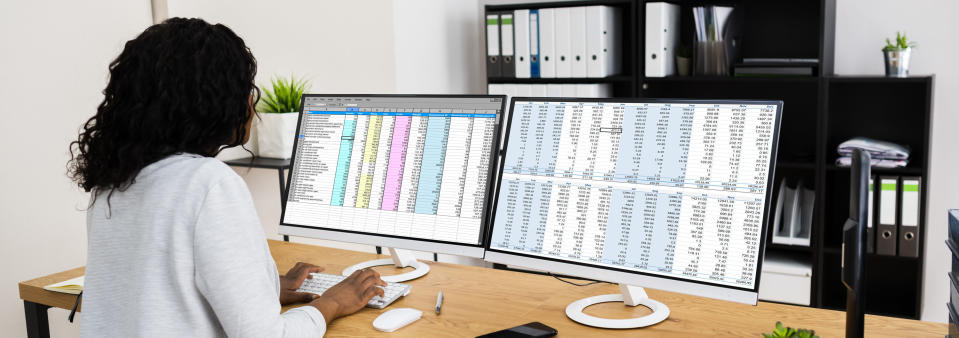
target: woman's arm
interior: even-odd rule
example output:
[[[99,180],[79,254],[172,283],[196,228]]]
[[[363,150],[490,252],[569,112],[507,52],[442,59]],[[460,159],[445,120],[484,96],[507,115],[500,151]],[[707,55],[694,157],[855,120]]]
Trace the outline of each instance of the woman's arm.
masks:
[[[327,322],[362,308],[378,289],[375,285],[383,283],[375,273],[369,270],[352,276],[306,306],[293,309],[281,315],[279,279],[261,226],[245,183],[236,175],[225,178],[209,190],[199,213],[194,231],[194,242],[195,284],[226,333],[229,337],[319,337],[324,334]],[[203,314],[196,314],[199,321]]]
[[[322,267],[303,262],[299,262],[280,278],[281,289],[280,294],[280,303],[286,305],[299,302],[310,302],[309,305],[316,307],[322,314],[327,323],[342,316],[353,313],[363,308],[374,295],[384,296],[384,290],[375,286],[386,286],[385,282],[380,279],[380,275],[372,269],[366,269],[357,271],[338,284],[327,290],[322,297],[312,293],[296,291],[306,279],[311,278],[311,273],[324,271]]]

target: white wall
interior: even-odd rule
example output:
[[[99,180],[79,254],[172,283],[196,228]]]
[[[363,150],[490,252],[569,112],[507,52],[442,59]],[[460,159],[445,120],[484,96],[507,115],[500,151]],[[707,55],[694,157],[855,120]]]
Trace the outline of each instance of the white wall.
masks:
[[[245,40],[258,62],[257,84],[262,88],[267,87],[272,76],[305,76],[312,81],[312,93],[393,93],[395,89],[395,69],[392,3],[388,0],[364,1],[311,1],[299,0],[265,1],[242,0],[238,1],[218,0],[201,1],[181,0],[168,0],[168,13],[170,17],[199,17],[211,23],[221,23],[229,27]],[[235,169],[246,181],[250,189],[265,231],[270,238],[278,239],[277,228],[280,216],[279,189],[275,170]],[[355,250],[372,251],[372,247],[332,242],[295,239],[299,241]],[[225,159],[249,156],[245,151],[235,148],[226,151],[219,156]],[[250,148],[255,149],[255,142],[251,142]]]
[[[959,208],[959,176],[954,174],[959,168],[959,158],[955,148],[959,141],[956,129],[959,125],[959,98],[955,95],[959,90],[959,46],[956,42],[956,35],[959,31],[955,16],[959,11],[959,2],[946,0],[936,1],[929,0],[913,1],[889,0],[839,0],[837,6],[836,49],[836,73],[841,74],[883,74],[883,60],[880,50],[884,44],[884,38],[895,35],[897,30],[905,31],[910,39],[920,44],[912,55],[911,74],[936,74],[935,84],[930,173],[925,186],[928,191],[925,243],[922,320],[947,322],[946,303],[949,297],[947,272],[951,269],[950,253],[944,243],[947,231],[947,208]]]
[[[421,93],[444,94],[486,94],[485,73],[482,43],[476,38],[483,34],[477,0],[460,0],[456,1],[440,0],[393,0],[396,67],[396,88],[398,93],[414,94]]]
[[[108,63],[122,51],[123,44],[151,24],[149,1],[104,0],[100,1],[5,1],[0,4],[0,102],[0,110],[6,114],[6,122],[0,124],[0,157],[3,163],[0,167],[0,215],[3,221],[0,242],[0,336],[17,337],[26,335],[22,301],[18,297],[17,282],[84,265],[86,257],[85,204],[86,198],[65,175],[69,141],[76,140],[79,125],[94,114],[107,78]],[[50,310],[51,331],[54,336],[76,336],[76,326],[66,323],[66,310]]]

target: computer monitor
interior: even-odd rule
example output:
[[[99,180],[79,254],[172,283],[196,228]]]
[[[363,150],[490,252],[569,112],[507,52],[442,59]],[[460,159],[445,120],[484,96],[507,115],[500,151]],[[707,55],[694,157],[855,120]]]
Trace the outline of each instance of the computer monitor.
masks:
[[[394,282],[417,278],[428,272],[428,265],[416,261],[412,254],[399,249],[418,250],[481,258],[484,253],[490,196],[496,167],[500,118],[505,108],[505,97],[493,95],[315,95],[304,95],[298,124],[286,199],[284,203],[279,232],[283,234],[389,247],[392,258],[361,263],[344,270],[345,276],[355,270],[378,265],[415,266],[415,271],[382,278]]]
[[[668,318],[668,306],[648,298],[641,286],[749,304],[756,304],[770,200],[782,101],[766,101],[542,98],[513,98],[501,175],[485,260],[620,284],[621,293],[587,298],[570,304],[565,311],[571,319],[587,325],[611,328],[631,328],[651,325]],[[648,306],[654,313],[641,318],[605,319],[586,315],[581,311],[592,304],[615,301]]]

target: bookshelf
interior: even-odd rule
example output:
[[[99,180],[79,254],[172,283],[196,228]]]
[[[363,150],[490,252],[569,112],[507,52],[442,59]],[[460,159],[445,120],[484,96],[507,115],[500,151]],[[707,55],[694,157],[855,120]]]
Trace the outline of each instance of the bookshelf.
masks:
[[[781,179],[801,180],[816,187],[816,199],[810,247],[774,244],[767,238],[766,250],[794,257],[810,263],[813,269],[810,306],[823,308],[845,309],[845,290],[840,281],[840,227],[848,215],[849,170],[835,165],[837,144],[854,136],[872,137],[908,145],[912,150],[909,166],[896,169],[873,169],[873,174],[919,176],[928,188],[929,146],[934,76],[888,78],[880,76],[834,76],[835,0],[766,1],[762,0],[683,0],[669,1],[681,6],[681,43],[692,43],[692,22],[691,7],[702,5],[732,5],[743,10],[742,57],[787,58],[818,58],[813,77],[717,77],[678,76],[647,78],[643,69],[645,1],[597,0],[585,1],[542,2],[484,6],[489,11],[593,5],[617,6],[624,11],[621,55],[624,61],[623,72],[610,78],[562,78],[538,79],[487,78],[487,83],[611,83],[614,97],[740,99],[778,99],[784,101],[780,144],[774,182],[778,185]],[[867,261],[867,313],[919,319],[921,307],[925,230],[918,237],[920,252],[917,258],[869,254]],[[920,194],[920,227],[926,227],[926,188]],[[875,57],[881,58],[878,45]]]

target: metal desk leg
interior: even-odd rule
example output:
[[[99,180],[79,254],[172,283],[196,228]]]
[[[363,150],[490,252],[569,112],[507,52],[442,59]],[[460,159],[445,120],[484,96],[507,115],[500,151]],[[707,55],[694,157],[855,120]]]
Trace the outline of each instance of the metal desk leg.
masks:
[[[48,306],[27,301],[24,301],[24,306],[26,323],[27,335],[30,338],[49,338],[50,334],[48,316]]]
[[[285,205],[286,201],[286,196],[284,178],[284,171],[282,168],[278,168],[279,189],[281,198],[281,209]],[[283,235],[283,239],[285,242],[289,242],[289,235]]]

